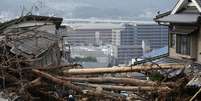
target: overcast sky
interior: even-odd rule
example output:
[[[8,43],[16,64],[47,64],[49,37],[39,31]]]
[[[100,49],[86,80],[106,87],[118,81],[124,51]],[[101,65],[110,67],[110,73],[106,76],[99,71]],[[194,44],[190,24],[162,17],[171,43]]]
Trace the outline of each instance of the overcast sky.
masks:
[[[0,3],[0,18],[5,18],[19,16],[24,12],[23,14],[26,14],[27,12],[31,12],[34,14],[47,15],[51,15],[58,16],[66,18],[90,18],[111,19],[120,19],[146,20],[150,20],[156,15],[157,11],[159,11],[164,12],[172,9],[172,8],[175,4],[177,0],[1,0]]]

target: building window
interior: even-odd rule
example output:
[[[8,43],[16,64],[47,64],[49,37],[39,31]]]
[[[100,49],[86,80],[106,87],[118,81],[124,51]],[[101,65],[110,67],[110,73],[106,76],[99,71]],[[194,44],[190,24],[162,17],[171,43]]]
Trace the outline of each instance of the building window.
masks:
[[[190,51],[191,43],[190,45],[191,39],[190,35],[183,35],[177,34],[176,37],[176,52],[180,54],[186,55],[190,55]]]

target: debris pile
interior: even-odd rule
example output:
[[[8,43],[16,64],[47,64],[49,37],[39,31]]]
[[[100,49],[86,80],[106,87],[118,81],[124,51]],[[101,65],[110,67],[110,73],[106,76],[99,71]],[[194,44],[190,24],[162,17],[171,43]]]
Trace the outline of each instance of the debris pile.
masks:
[[[45,17],[41,16],[32,16],[26,16],[0,25],[0,74],[0,88],[1,90],[0,97],[13,101],[65,101],[68,99],[75,99],[79,101],[124,101],[129,100],[127,101],[141,100],[139,101],[158,100],[163,101],[171,99],[177,100],[177,97],[185,97],[181,93],[185,92],[184,88],[189,80],[184,74],[183,76],[181,71],[177,77],[169,79],[168,74],[178,70],[184,69],[186,65],[180,64],[166,64],[148,63],[138,64],[133,66],[125,67],[92,68],[84,68],[78,64],[61,64],[61,54],[59,45],[60,37],[54,33],[61,23],[62,19],[58,18]],[[137,73],[145,74],[145,79],[141,79],[131,75]],[[162,71],[168,76],[153,76],[154,73],[158,73]],[[189,99],[189,95],[185,98]]]
[[[129,77],[116,77],[115,74],[131,72],[145,72],[158,70],[169,69],[177,69],[184,68],[184,65],[176,64],[166,64],[154,65],[148,64],[138,65],[130,67],[96,68],[81,68],[78,64],[70,65],[62,65],[56,66],[50,65],[46,68],[42,67],[34,67],[25,57],[18,55],[13,54],[8,50],[7,51],[3,50],[1,53],[1,74],[0,83],[2,88],[2,92],[10,99],[18,99],[21,101],[28,101],[37,100],[44,101],[42,100],[64,101],[71,95],[77,99],[82,100],[90,101],[100,99],[108,99],[118,101],[124,101],[130,99],[130,101],[135,100],[148,100],[151,96],[153,99],[164,96],[180,85],[173,82],[156,82],[148,80],[141,80]],[[9,49],[9,47],[7,47],[2,43],[1,49]],[[105,74],[110,74],[114,76],[105,76]]]

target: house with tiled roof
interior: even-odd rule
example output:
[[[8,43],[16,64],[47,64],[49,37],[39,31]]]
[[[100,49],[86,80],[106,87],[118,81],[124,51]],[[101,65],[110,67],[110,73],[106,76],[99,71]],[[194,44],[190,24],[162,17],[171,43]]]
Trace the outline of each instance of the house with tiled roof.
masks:
[[[11,54],[12,54],[26,58],[33,67],[47,67],[51,65],[52,65],[56,66],[60,64],[61,60],[61,55],[59,46],[59,42],[60,38],[57,33],[57,31],[59,28],[63,20],[62,18],[45,16],[31,15],[27,15],[0,24],[0,42],[5,43],[5,45],[9,48],[5,50],[7,51]],[[6,49],[2,48],[4,46],[0,46],[0,50],[4,50]],[[1,52],[0,52],[0,54],[5,54]]]
[[[169,53],[169,57],[176,59],[187,60],[193,61],[195,63],[201,63],[201,18],[201,0],[179,0],[172,10],[169,11],[165,13],[157,15],[154,19],[157,22],[162,25],[170,26],[169,27],[169,47],[168,49]]]

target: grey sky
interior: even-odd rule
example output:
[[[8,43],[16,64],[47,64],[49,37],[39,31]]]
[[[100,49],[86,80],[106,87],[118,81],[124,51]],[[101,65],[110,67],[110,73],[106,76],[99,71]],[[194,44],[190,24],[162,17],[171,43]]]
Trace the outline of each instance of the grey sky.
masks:
[[[151,20],[152,18],[156,13],[158,11],[164,12],[172,8],[175,4],[177,0],[1,0],[0,5],[0,17],[11,17],[20,16],[23,7],[25,8],[24,13],[31,11],[35,14],[48,15],[52,15],[59,16],[67,18],[93,18],[91,17],[98,18],[102,18],[109,19],[113,18],[116,19],[123,18],[134,19],[147,20]],[[35,8],[33,9],[30,8]]]

